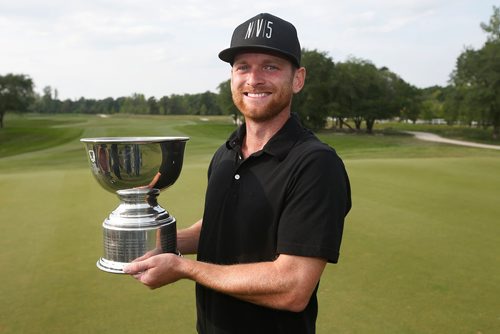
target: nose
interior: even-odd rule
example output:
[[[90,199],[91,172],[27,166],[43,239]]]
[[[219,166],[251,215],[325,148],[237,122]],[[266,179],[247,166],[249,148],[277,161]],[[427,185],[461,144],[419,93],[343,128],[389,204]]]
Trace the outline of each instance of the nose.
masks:
[[[264,83],[264,76],[262,75],[262,71],[261,71],[257,68],[253,68],[247,73],[246,84],[252,86],[256,86]]]

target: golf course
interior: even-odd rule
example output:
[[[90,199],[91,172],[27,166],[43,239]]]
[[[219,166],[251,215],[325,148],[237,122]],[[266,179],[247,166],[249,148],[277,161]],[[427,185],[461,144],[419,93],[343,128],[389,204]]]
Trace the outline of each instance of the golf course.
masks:
[[[102,254],[102,222],[119,203],[118,197],[100,187],[91,174],[81,138],[111,136],[188,136],[182,172],[176,183],[161,193],[157,201],[177,219],[178,229],[189,226],[202,216],[208,165],[213,153],[235,128],[229,116],[205,117],[197,116],[67,115],[8,114],[4,117],[5,127],[0,130],[0,334],[61,333],[195,333],[196,309],[193,282],[186,280],[152,291],[128,276],[106,273],[97,269],[96,262]],[[321,280],[318,293],[319,303],[317,333],[390,334],[394,333],[479,334],[500,333],[500,151],[423,141],[396,129],[371,135],[329,131],[317,133],[321,139],[336,149],[344,161],[351,180],[353,207],[346,220],[339,264],[327,266]]]

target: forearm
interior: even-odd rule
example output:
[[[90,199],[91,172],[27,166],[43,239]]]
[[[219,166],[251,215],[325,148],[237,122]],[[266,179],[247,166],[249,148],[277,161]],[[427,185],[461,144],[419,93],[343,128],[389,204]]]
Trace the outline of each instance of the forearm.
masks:
[[[198,244],[202,223],[201,219],[186,229],[178,230],[177,235],[177,247],[181,254],[197,254]]]
[[[294,311],[300,311],[305,308],[317,284],[326,263],[324,259],[305,258],[282,255],[276,261],[246,264],[226,265],[217,265],[185,259],[179,269],[184,277],[195,281],[209,288],[232,296],[245,301],[272,308]]]
[[[211,289],[251,303],[272,308],[298,312],[304,309],[307,305],[313,292],[317,285],[326,263],[325,259],[286,255],[282,254],[275,261],[229,265],[220,265],[198,261],[186,257],[182,257],[169,253],[164,253],[135,261],[124,268],[124,272],[130,274],[147,286],[154,289],[177,281],[181,279],[189,279]],[[200,220],[190,228],[179,231],[179,250],[188,253],[195,250],[202,224]]]

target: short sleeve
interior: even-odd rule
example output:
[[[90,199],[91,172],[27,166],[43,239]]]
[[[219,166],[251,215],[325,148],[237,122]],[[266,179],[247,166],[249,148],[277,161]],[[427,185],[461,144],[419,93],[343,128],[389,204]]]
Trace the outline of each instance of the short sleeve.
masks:
[[[333,263],[338,263],[340,245],[342,238],[345,217],[351,206],[349,180],[343,163],[333,149],[321,149],[309,153],[303,157],[290,182],[287,186],[287,195],[285,207],[280,218],[278,231],[277,252],[280,253],[293,255],[324,258]]]

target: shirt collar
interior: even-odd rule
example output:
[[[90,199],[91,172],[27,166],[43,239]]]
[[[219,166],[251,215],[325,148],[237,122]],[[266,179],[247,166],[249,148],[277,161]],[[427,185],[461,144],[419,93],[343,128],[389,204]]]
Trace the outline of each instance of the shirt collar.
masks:
[[[298,117],[294,112],[283,126],[266,144],[262,150],[266,153],[276,157],[280,161],[286,158],[286,156],[304,131],[307,131],[301,124]],[[241,152],[241,146],[246,133],[246,126],[244,122],[236,131],[234,131],[231,135],[226,143],[227,149],[234,150],[237,152]]]

